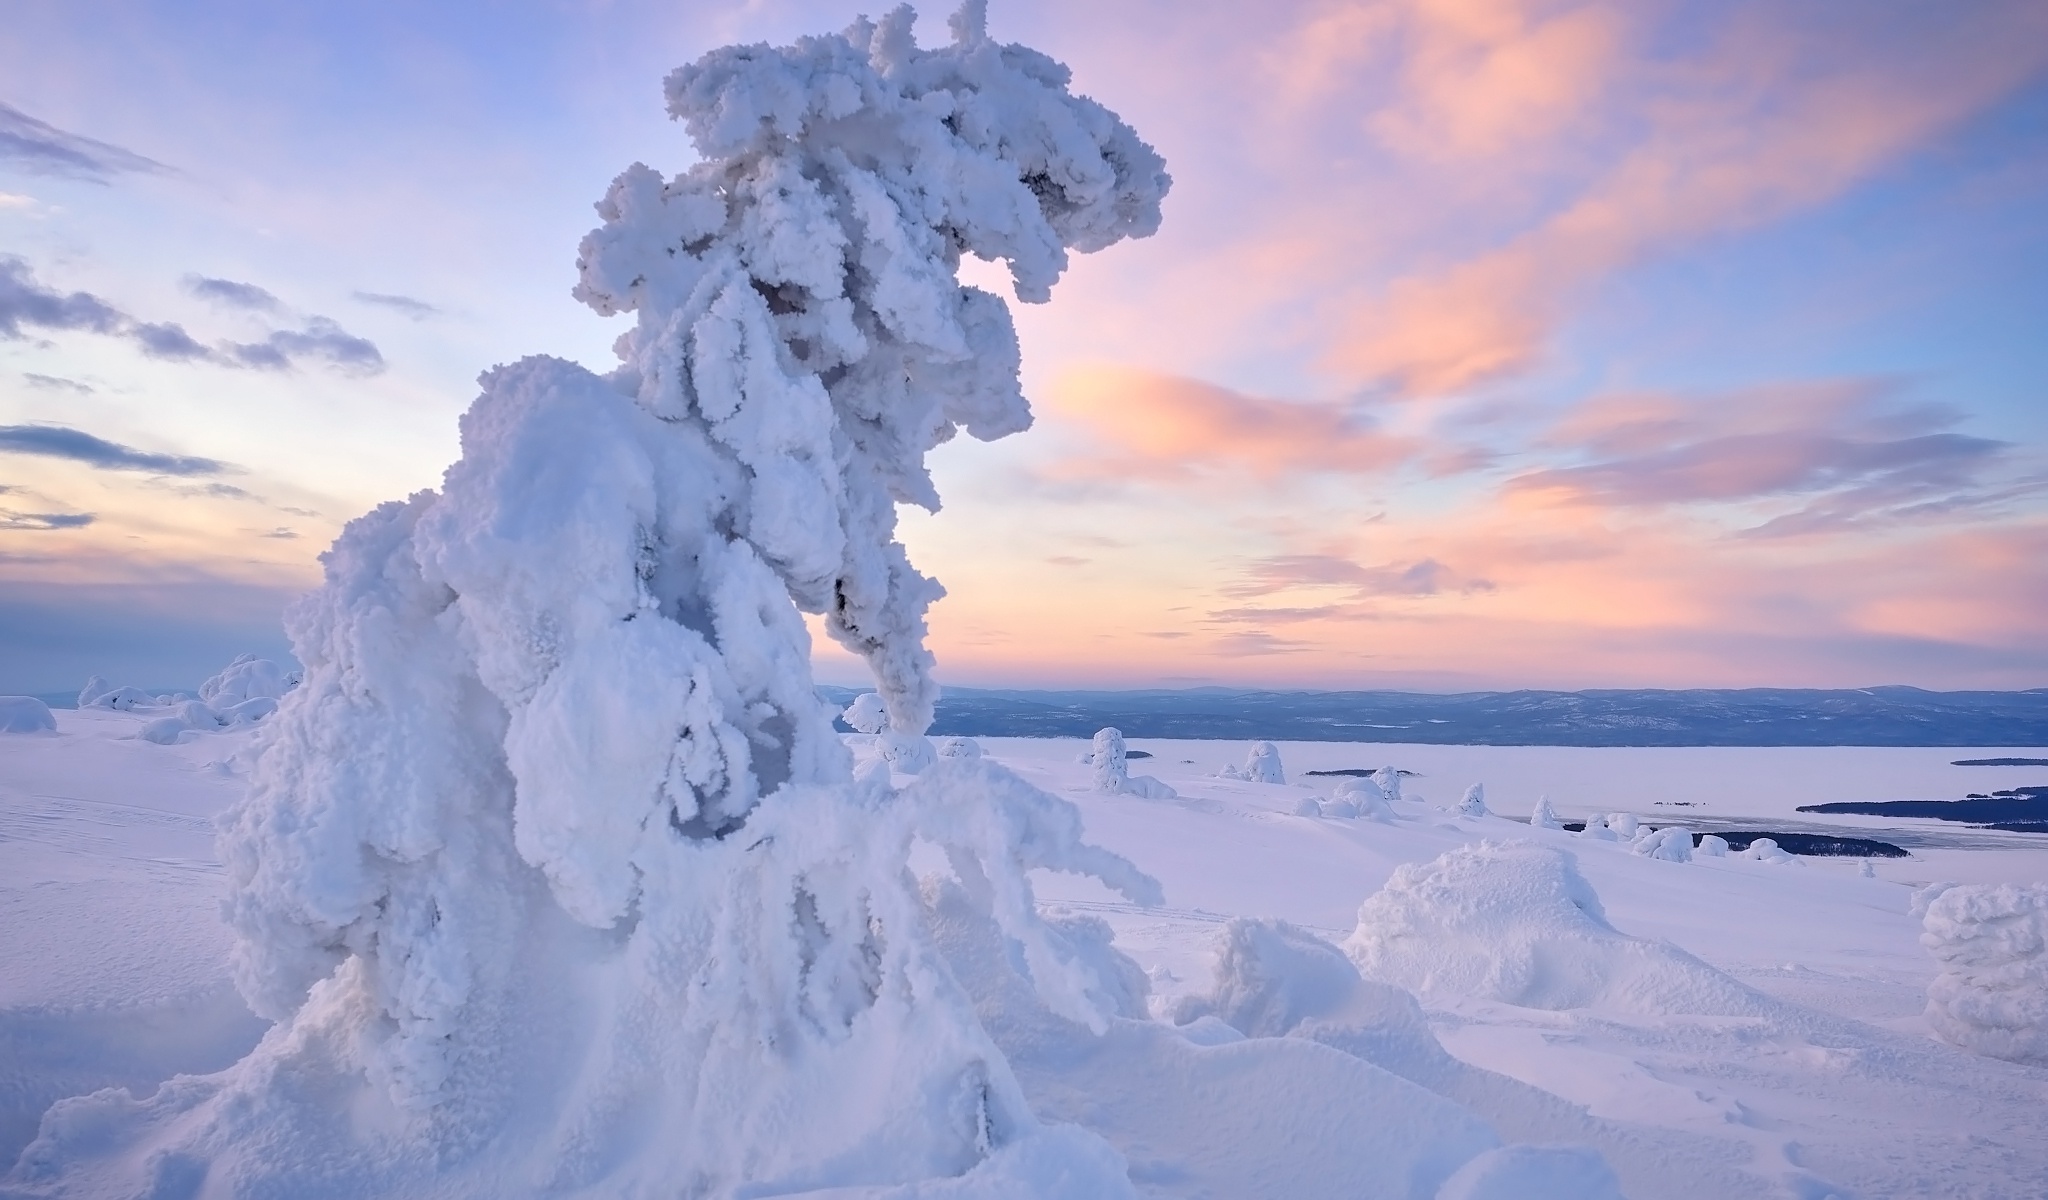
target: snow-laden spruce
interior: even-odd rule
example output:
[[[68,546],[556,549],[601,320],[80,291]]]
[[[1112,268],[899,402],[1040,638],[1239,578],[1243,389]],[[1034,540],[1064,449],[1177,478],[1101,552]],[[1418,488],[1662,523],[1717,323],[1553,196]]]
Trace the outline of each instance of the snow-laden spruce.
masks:
[[[1029,426],[1006,302],[956,280],[963,254],[1006,262],[1019,299],[1045,301],[1069,257],[1153,232],[1168,182],[1159,157],[1110,111],[1068,91],[1066,68],[1029,48],[991,42],[971,0],[942,48],[918,47],[907,8],[787,47],[725,47],[670,75],[665,93],[701,161],[673,178],[636,163],[616,179],[580,252],[577,296],[602,314],[632,313],[612,375],[535,357],[487,372],[444,485],[351,522],[326,559],[326,583],[288,618],[307,679],[284,703],[223,845],[243,993],[276,1026],[250,1058],[219,1076],[174,1081],[145,1103],[107,1092],[54,1109],[24,1168],[82,1194],[159,1192],[203,1175],[209,1194],[702,1195],[904,1183],[974,1172],[989,1192],[1128,1193],[1119,1157],[1091,1134],[1043,1130],[934,946],[906,863],[913,837],[939,846],[974,884],[1049,1008],[1100,1029],[1116,989],[1034,912],[1027,869],[1087,871],[1138,902],[1158,903],[1157,885],[1119,858],[1081,843],[1078,813],[987,761],[936,760],[926,736],[936,699],[923,615],[941,589],[912,567],[895,535],[897,502],[939,506],[923,457],[959,429],[988,440]],[[805,611],[872,667],[887,720],[883,756],[918,780],[901,794],[853,766],[813,688]]]

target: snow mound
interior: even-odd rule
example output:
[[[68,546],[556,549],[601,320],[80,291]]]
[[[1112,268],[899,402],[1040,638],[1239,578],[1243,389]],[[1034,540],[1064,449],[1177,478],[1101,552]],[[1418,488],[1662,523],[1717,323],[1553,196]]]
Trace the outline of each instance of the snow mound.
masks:
[[[1348,777],[1338,783],[1332,804],[1351,810],[1340,815],[1384,823],[1394,820],[1395,814],[1390,806],[1385,792],[1371,779]]]
[[[1608,814],[1605,819],[1605,825],[1615,836],[1616,840],[1623,842],[1633,842],[1640,831],[1640,822],[1638,817],[1633,814],[1617,812]]]
[[[46,703],[37,698],[24,696],[0,696],[0,733],[30,733],[55,730],[56,724],[54,716]]]
[[[1635,840],[1630,849],[1637,855],[1657,860],[1675,862],[1691,862],[1694,850],[1693,839],[1690,831],[1676,827],[1650,831]]]
[[[1794,857],[1785,851],[1772,838],[1760,837],[1753,840],[1748,847],[1732,856],[1776,864],[1787,864],[1795,861]]]
[[[1941,972],[1929,986],[1928,1021],[1943,1040],[1974,1053],[2010,1060],[2048,1065],[2048,886],[2006,884],[1946,886],[1926,901],[1921,940],[1940,964]]]
[[[1597,896],[1566,851],[1522,841],[1480,843],[1451,850],[1429,864],[1404,864],[1360,909],[1358,925],[1344,947],[1365,977],[1399,985],[1427,998],[1476,997],[1540,1009],[1605,1008],[1635,1013],[1745,1015],[1767,1003],[1762,996],[1677,948],[1626,936],[1608,924]]]
[[[1717,835],[1703,834],[1699,838],[1694,852],[1697,856],[1722,858],[1729,857],[1730,847],[1727,840]]]
[[[1277,1037],[1289,1033],[1304,1020],[1332,1013],[1347,1003],[1361,984],[1360,972],[1338,947],[1289,923],[1274,919],[1232,918],[1217,938],[1214,985],[1208,994],[1184,997],[1172,1016],[1176,1024],[1186,1024],[1212,1015],[1249,1037]]]
[[[127,711],[158,706],[158,698],[139,689],[127,686],[114,687],[101,677],[96,675],[89,678],[78,698],[78,708],[98,708],[116,711]]]
[[[215,1076],[175,1080],[144,1101],[104,1092],[53,1108],[17,1174],[80,1194],[362,1195],[413,1196],[768,1194],[972,1178],[977,1194],[1016,1194],[1055,1176],[1069,1194],[1129,1195],[1123,1164],[1095,1137],[1042,1125],[938,950],[906,863],[919,842],[984,880],[989,910],[1046,1009],[1088,1030],[1104,1030],[1118,987],[1038,917],[1026,871],[1045,868],[1092,874],[1139,905],[1160,903],[1157,883],[1081,839],[1079,812],[987,760],[938,759],[927,737],[937,699],[924,613],[943,590],[912,567],[897,534],[897,502],[939,507],[924,456],[959,431],[988,440],[1028,427],[1013,320],[1004,300],[957,281],[963,255],[1006,262],[1020,299],[1047,300],[1069,257],[1154,231],[1168,181],[1158,157],[1114,113],[1069,91],[1067,69],[1031,49],[992,42],[972,1],[942,48],[919,48],[908,8],[788,47],[724,47],[669,76],[666,97],[696,146],[696,165],[672,179],[636,164],[615,180],[579,253],[577,296],[601,314],[635,313],[610,376],[540,356],[487,372],[442,486],[355,519],[324,558],[326,579],[286,620],[307,678],[282,700],[244,802],[222,822],[237,985],[274,1027],[248,1059]],[[812,680],[805,611],[868,664],[888,722],[877,735],[882,762],[917,779],[898,793],[877,773],[858,778]],[[223,675],[223,690],[262,686],[247,668]]]
[[[251,700],[264,699],[276,700],[282,698],[299,680],[272,661],[257,658],[250,654],[243,654],[200,686],[199,698],[217,711],[226,711]]]
[[[1268,741],[1259,741],[1251,747],[1242,768],[1226,766],[1219,773],[1220,778],[1234,779],[1271,784],[1285,784],[1285,777],[1278,749],[1274,744]]]
[[[953,737],[940,740],[936,747],[939,758],[976,759],[984,758],[984,750],[975,739],[964,737]]]

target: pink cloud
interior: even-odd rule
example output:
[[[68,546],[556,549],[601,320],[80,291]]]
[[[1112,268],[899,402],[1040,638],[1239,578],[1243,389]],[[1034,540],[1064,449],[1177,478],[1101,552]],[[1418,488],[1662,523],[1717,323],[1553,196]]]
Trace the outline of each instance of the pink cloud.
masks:
[[[1294,472],[1360,472],[1389,469],[1411,457],[1420,446],[1415,440],[1386,434],[1360,413],[1333,406],[1256,398],[1196,380],[1126,368],[1104,367],[1068,372],[1051,389],[1045,406],[1060,418],[1082,428],[1095,449],[1061,464],[1060,474],[1172,479],[1205,469],[1239,470],[1267,480]]]
[[[1631,63],[1634,90],[1615,104],[1639,116],[1643,129],[1551,215],[1479,253],[1408,271],[1350,313],[1346,335],[1329,353],[1333,367],[1419,395],[1452,393],[1533,365],[1572,305],[1605,277],[1655,254],[1715,234],[1749,228],[1833,199],[1962,118],[2000,98],[2048,65],[2048,11],[2033,3],[1974,6],[1968,18],[1906,37],[1878,22],[1796,29],[1782,14],[1745,10],[1702,57],[1661,62],[1642,57]]]

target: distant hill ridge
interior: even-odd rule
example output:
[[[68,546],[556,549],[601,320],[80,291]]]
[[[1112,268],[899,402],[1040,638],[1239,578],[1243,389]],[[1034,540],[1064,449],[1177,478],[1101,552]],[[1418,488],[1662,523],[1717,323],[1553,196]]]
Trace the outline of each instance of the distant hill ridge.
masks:
[[[2048,690],[1937,692],[1901,686],[1860,689],[1620,689],[1439,694],[1389,691],[1326,692],[1241,690],[1213,687],[1182,690],[1053,691],[947,688],[932,733],[954,736],[1086,736],[1112,724],[1131,737],[1451,744],[1598,746],[1901,746],[2048,747]],[[820,687],[820,694],[842,706],[864,689]]]

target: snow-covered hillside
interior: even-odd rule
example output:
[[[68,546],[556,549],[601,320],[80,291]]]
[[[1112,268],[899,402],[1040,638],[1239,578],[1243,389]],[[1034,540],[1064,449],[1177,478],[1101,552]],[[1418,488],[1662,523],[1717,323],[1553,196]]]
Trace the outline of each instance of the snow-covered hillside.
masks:
[[[1093,1131],[1122,1153],[1140,1194],[1168,1196],[1432,1196],[1449,1169],[1494,1143],[1592,1146],[1632,1197],[2038,1197],[2048,1162],[2038,1131],[2048,1106],[2048,1068],[1978,1056],[1937,1040],[1925,1012],[1941,964],[1922,943],[1913,886],[1981,870],[2015,880],[2048,881],[2048,839],[2003,834],[2006,849],[1922,849],[1863,878],[1856,859],[1651,858],[1623,844],[1450,811],[1472,782],[1485,782],[1488,807],[1525,817],[1524,785],[1460,768],[1491,765],[1484,750],[1280,743],[1286,784],[1217,777],[1246,760],[1248,744],[1129,741],[1172,797],[1100,791],[1084,740],[980,739],[984,754],[1080,808],[1088,840],[1122,854],[1164,884],[1165,904],[1145,906],[1068,875],[1034,872],[1040,910],[1082,945],[1099,930],[1143,969],[1123,991],[1124,1016],[1096,1035],[1045,1011],[999,962],[977,960],[976,918],[936,852],[919,862],[938,935],[1039,1118]],[[144,1096],[173,1073],[224,1069],[263,1035],[231,985],[210,819],[242,796],[258,726],[194,733],[169,746],[145,740],[150,710],[58,711],[58,730],[0,737],[0,1159],[26,1147],[51,1101],[110,1085]],[[1782,820],[1806,775],[1763,769],[1785,751],[1762,751],[1741,785],[1689,818]],[[1415,769],[1383,821],[1319,815],[1347,778],[1304,773],[1376,765],[1383,759]],[[1585,749],[1583,766],[1642,798],[1629,808],[1650,827],[1671,821],[1654,774],[1627,775],[1628,753]],[[1542,1166],[1560,1180],[1589,1165],[1566,1154]],[[1597,809],[1558,794],[1559,816],[1581,821]],[[1413,1169],[1414,1189],[1386,1186],[1395,1163]],[[9,1188],[41,1196],[27,1163]]]

